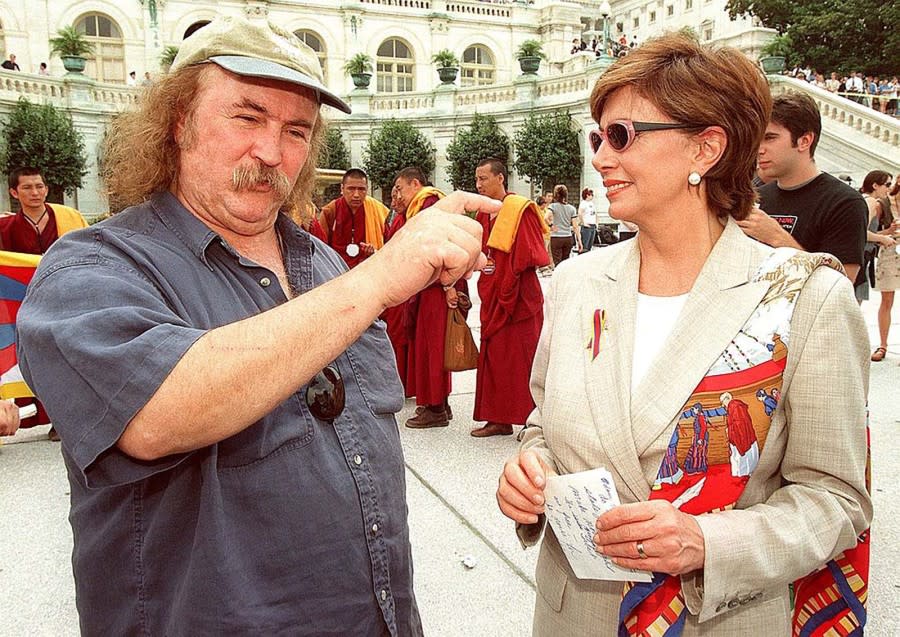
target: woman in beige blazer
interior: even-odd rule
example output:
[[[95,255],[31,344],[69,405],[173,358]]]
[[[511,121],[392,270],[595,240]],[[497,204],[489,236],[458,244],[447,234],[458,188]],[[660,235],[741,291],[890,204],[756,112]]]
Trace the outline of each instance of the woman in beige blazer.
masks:
[[[765,79],[748,59],[734,49],[710,49],[678,34],[649,41],[615,64],[598,81],[591,98],[592,113],[601,130],[592,133],[593,164],[602,176],[612,217],[638,225],[637,239],[561,264],[545,298],[545,321],[531,379],[535,403],[519,455],[505,465],[497,495],[501,511],[515,521],[524,545],[536,543],[544,532],[536,574],[535,635],[790,635],[791,624],[790,584],[818,569],[864,538],[872,513],[866,482],[865,404],[868,379],[868,339],[850,282],[831,258],[774,250],[745,236],[735,222],[747,216],[756,198],[751,184],[757,149],[769,119],[771,100]],[[600,468],[612,473],[622,505],[598,517],[594,539],[597,550],[622,566],[651,572],[672,591],[672,615],[664,616],[651,598],[619,616],[624,594],[622,582],[576,578],[550,525],[545,527],[543,490],[548,477]],[[773,329],[759,330],[765,316],[783,317]],[[634,623],[637,607],[644,623],[659,613],[661,624]]]

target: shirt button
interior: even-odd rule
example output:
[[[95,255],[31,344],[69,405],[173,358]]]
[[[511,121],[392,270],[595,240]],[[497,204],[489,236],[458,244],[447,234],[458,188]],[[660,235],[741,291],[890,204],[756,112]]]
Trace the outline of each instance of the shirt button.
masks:
[[[373,534],[376,534],[378,532],[378,528],[379,528],[377,524],[373,524],[372,526],[372,530]]]
[[[386,590],[381,589],[381,597],[382,601],[385,601],[387,598],[387,594]]]
[[[355,455],[353,459],[354,463],[357,465],[361,465],[362,461],[362,459],[360,455]]]
[[[268,287],[271,283],[271,279],[267,277],[263,277],[259,280],[259,284],[263,287]]]

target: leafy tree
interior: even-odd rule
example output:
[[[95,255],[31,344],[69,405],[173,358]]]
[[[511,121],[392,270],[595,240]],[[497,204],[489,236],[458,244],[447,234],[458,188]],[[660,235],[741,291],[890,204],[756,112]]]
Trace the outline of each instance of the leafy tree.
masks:
[[[900,3],[880,0],[728,0],[726,5],[731,18],[743,15],[756,16],[764,26],[775,29],[780,35],[788,35],[794,55],[805,63],[823,72],[858,70],[874,74],[895,73],[900,54],[900,29],[895,28],[900,21]]]
[[[516,171],[531,180],[532,188],[546,189],[557,183],[579,180],[582,168],[582,153],[579,143],[579,134],[577,126],[568,112],[543,115],[537,115],[533,113],[527,117],[525,123],[515,134],[516,156]]]
[[[448,170],[453,188],[471,191],[475,190],[474,172],[480,162],[491,158],[498,159],[509,166],[509,139],[499,128],[494,117],[476,114],[469,128],[458,131],[454,140],[448,147],[447,158],[450,163]]]
[[[422,134],[409,123],[390,118],[381,127],[371,132],[367,147],[363,150],[364,166],[371,182],[381,189],[383,193],[389,193],[397,172],[408,166],[418,166],[426,176],[431,174],[435,166],[435,148]]]
[[[61,203],[64,193],[72,193],[83,184],[82,178],[87,174],[87,161],[82,136],[75,129],[70,116],[49,104],[35,105],[21,97],[0,129],[0,140],[2,144],[0,151],[0,165],[6,174],[21,166],[33,166],[40,169],[49,189],[48,200]]]
[[[349,151],[343,140],[340,130],[334,127],[329,127],[326,131],[321,152],[320,153],[317,164],[318,168],[329,169],[348,170],[351,166]]]

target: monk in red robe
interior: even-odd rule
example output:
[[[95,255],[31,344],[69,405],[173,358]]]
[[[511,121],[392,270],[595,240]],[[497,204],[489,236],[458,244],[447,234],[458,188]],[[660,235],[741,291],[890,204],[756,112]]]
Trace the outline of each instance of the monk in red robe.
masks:
[[[389,210],[379,201],[367,195],[368,189],[368,181],[366,173],[358,168],[350,168],[343,176],[341,186],[341,196],[325,205],[320,214],[319,222],[326,235],[326,242],[343,258],[349,268],[353,268],[383,246],[386,218]]]
[[[385,309],[381,316],[386,324],[386,330],[393,347],[399,376],[404,387],[404,395],[408,398],[414,396],[409,372],[411,355],[412,329],[410,322],[408,301],[399,305]],[[401,200],[397,189],[393,187],[391,202],[392,213],[387,221],[384,238],[385,242],[389,241],[404,225],[406,221],[406,210]]]
[[[458,295],[467,291],[467,282],[461,279],[453,286],[446,286],[436,283],[423,290],[406,303],[408,324],[412,333],[408,348],[408,366],[405,385],[408,395],[416,395],[417,414],[406,421],[406,426],[412,428],[426,428],[447,426],[452,415],[448,400],[451,389],[451,374],[443,368],[443,362],[448,309],[458,306]],[[411,166],[399,172],[395,180],[394,187],[398,195],[401,209],[405,210],[404,223],[420,212],[430,207],[443,198],[444,194],[435,188],[425,185],[427,181],[421,170]]]
[[[506,192],[506,166],[498,160],[490,159],[480,163],[476,170],[476,185],[478,193],[504,202],[498,214],[479,214],[475,217],[483,226],[482,249],[489,261],[479,276],[478,290],[481,301],[481,344],[477,371],[474,416],[475,421],[486,421],[485,425],[470,432],[473,437],[513,434],[513,425],[522,425],[535,406],[529,389],[529,379],[543,320],[543,297],[536,269],[548,265],[549,259],[544,240],[550,233],[538,205],[526,198]]]
[[[40,170],[30,167],[24,167],[11,171],[9,178],[9,194],[20,203],[20,210],[15,214],[0,217],[0,248],[9,251],[40,255],[45,253],[58,238],[69,231],[87,227],[87,223],[77,210],[58,204],[50,204],[46,202],[48,190]],[[20,425],[22,429],[50,423],[50,419],[39,400],[32,398],[16,398],[15,403],[19,406],[24,406],[34,403],[37,407],[37,414],[21,420]],[[55,430],[51,428],[48,435],[51,440],[59,441]]]

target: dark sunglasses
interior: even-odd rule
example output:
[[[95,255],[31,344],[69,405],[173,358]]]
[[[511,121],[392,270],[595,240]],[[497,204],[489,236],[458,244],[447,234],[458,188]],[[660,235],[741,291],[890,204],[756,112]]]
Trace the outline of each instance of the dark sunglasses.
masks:
[[[331,423],[342,413],[345,405],[345,391],[343,379],[336,367],[329,365],[315,375],[308,384],[306,394],[306,403],[312,415],[319,420]]]
[[[623,152],[629,148],[635,140],[638,133],[645,132],[663,130],[697,128],[705,128],[705,125],[693,124],[637,122],[629,120],[616,120],[607,124],[605,130],[595,129],[588,134],[588,141],[593,153],[597,153],[602,142],[606,141],[612,149],[618,152]]]

